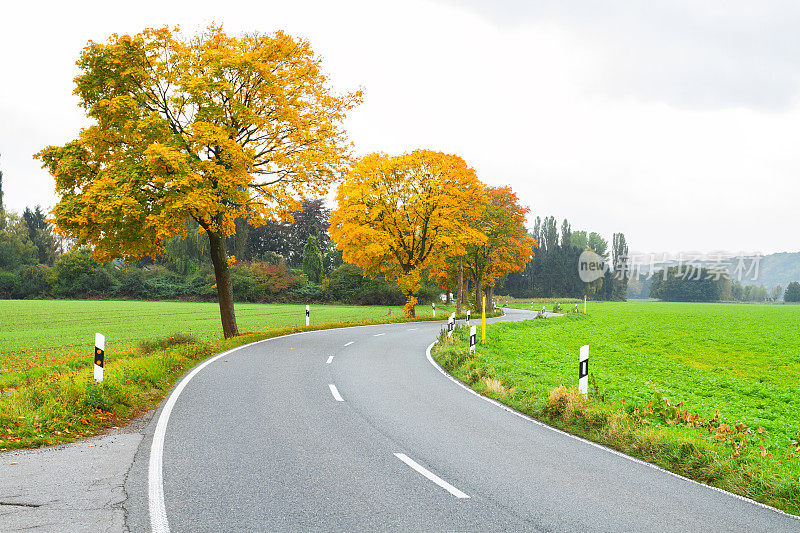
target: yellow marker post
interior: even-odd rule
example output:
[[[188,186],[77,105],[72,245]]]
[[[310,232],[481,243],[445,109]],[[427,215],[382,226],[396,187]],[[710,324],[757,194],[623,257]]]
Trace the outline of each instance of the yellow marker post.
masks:
[[[487,296],[483,295],[482,302],[482,344],[485,344],[486,340],[486,315],[485,311],[486,307],[486,297]]]
[[[586,314],[587,310],[587,298],[585,295],[584,300],[584,314]]]

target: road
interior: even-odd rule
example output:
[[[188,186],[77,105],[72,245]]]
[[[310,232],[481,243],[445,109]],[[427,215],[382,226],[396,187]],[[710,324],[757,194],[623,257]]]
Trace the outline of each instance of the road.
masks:
[[[148,531],[162,493],[166,520],[154,525],[174,531],[637,531],[800,531],[800,520],[724,492],[695,483],[514,414],[465,389],[443,373],[425,355],[441,327],[441,323],[414,323],[328,330],[278,338],[242,348],[211,361],[178,388],[167,422],[163,411],[157,414],[140,446],[126,482],[126,521],[131,531]],[[150,471],[155,457],[161,451],[163,482]],[[509,310],[503,320],[531,318],[530,312]]]

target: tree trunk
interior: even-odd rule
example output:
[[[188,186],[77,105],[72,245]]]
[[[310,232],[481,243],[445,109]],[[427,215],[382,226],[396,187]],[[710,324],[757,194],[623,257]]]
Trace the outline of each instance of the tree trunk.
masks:
[[[487,294],[487,312],[493,312],[494,310],[493,293],[494,287],[490,286],[486,292]]]
[[[224,237],[215,233],[208,232],[210,247],[210,253],[215,274],[221,318],[224,337],[228,338],[236,336],[239,334],[236,322],[233,299],[232,288],[228,267],[224,241]]]
[[[463,263],[461,255],[459,258],[458,287],[457,291],[456,308],[456,316],[460,315],[462,311],[462,305],[464,292],[463,291]]]
[[[414,294],[405,294],[407,298],[406,304],[404,306],[404,313],[407,318],[415,318],[415,306],[418,300]]]

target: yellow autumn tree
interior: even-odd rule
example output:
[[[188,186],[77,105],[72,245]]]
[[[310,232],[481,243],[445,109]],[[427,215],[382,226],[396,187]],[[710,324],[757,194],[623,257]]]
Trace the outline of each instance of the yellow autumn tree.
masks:
[[[49,146],[36,155],[55,178],[60,199],[53,212],[59,230],[74,237],[78,245],[91,245],[96,260],[159,255],[164,238],[186,235],[186,221],[193,218],[208,237],[225,337],[238,335],[224,237],[233,235],[238,217],[257,227],[271,220],[288,220],[304,198],[325,194],[330,184],[349,168],[349,144],[341,124],[347,112],[360,102],[360,92],[334,95],[309,42],[281,33],[228,36],[220,26],[212,25],[195,37],[184,37],[177,28],[148,29],[136,35],[114,35],[105,43],[90,42],[81,53],[75,92],[92,125],[80,131],[77,139],[62,146]]]
[[[374,276],[381,272],[388,279],[395,279],[407,299],[405,308],[406,316],[413,316],[423,270],[444,261],[447,256],[463,253],[465,245],[482,242],[486,236],[466,223],[469,213],[480,205],[483,189],[474,171],[458,156],[425,150],[417,150],[408,154],[393,156],[378,153],[367,155],[358,162],[339,186],[336,198],[337,206],[331,215],[330,233],[342,251],[344,260],[362,267],[367,275]]]
[[[537,242],[528,235],[524,224],[529,208],[520,204],[517,196],[510,187],[486,187],[486,200],[477,216],[470,220],[471,225],[486,236],[485,240],[476,244],[468,245],[463,260],[464,272],[474,285],[475,291],[475,305],[480,309],[482,289],[487,295],[487,310],[493,310],[492,296],[494,285],[506,273],[522,271],[533,256],[533,247]]]

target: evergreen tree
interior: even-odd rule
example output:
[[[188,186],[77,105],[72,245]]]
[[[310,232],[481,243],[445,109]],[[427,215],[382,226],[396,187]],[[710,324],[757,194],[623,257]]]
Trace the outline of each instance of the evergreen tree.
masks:
[[[313,234],[309,234],[306,244],[303,250],[302,268],[310,283],[320,284],[322,282],[323,272],[322,255],[320,249],[317,235]]]
[[[591,249],[608,261],[608,242],[596,232],[573,231],[568,220],[563,220],[559,227],[555,217],[536,217],[531,235],[537,242],[534,251],[534,256],[522,272],[512,273],[498,281],[496,292],[524,298],[537,297],[565,297],[582,298],[585,294],[598,299],[625,298],[625,285],[619,285],[615,294],[613,276],[606,276],[586,285],[580,278],[578,268],[579,257],[586,249]],[[627,256],[627,246],[624,242],[618,243]]]
[[[613,280],[611,294],[611,299],[617,301],[622,301],[626,300],[627,286],[630,275],[629,269],[628,256],[629,250],[623,233],[615,233],[613,236],[613,267],[615,274]]]
[[[33,211],[28,206],[23,213],[22,218],[26,226],[29,239],[37,248],[37,256],[39,264],[53,265],[54,261],[56,260],[58,244],[51,225],[45,220],[45,216],[38,204]]]
[[[789,283],[784,294],[784,302],[800,302],[800,283],[795,281],[790,283]]]

